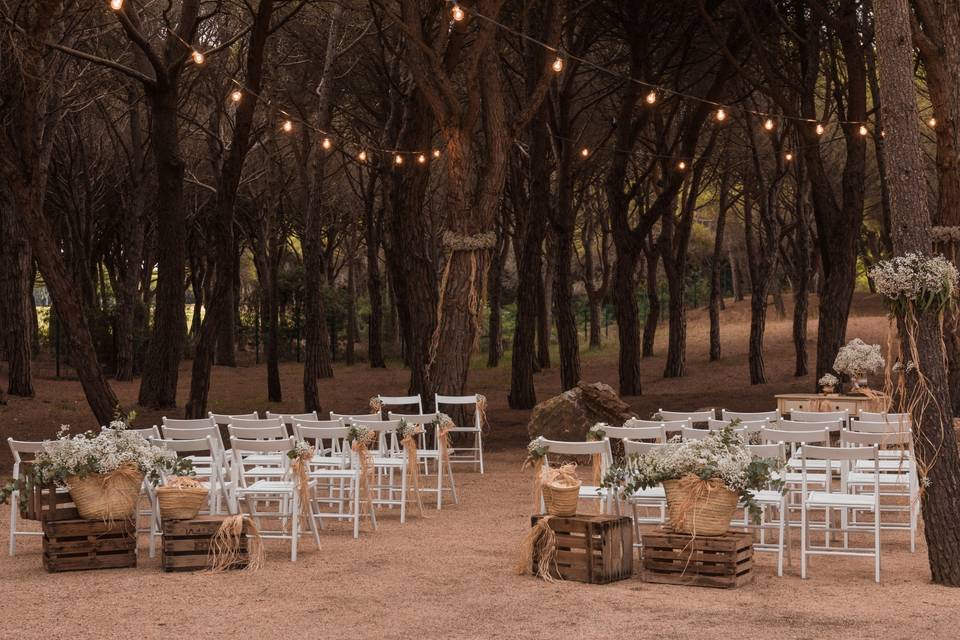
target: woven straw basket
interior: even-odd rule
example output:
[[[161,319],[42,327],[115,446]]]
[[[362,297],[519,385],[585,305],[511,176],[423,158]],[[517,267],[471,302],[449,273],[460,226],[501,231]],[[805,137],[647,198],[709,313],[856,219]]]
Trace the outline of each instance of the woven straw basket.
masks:
[[[93,474],[85,477],[71,476],[65,479],[67,486],[81,518],[86,519],[111,521],[129,518],[134,516],[144,477],[142,473],[133,469],[122,469],[110,474]]]
[[[156,494],[161,516],[165,520],[185,520],[194,519],[203,505],[207,500],[210,490],[205,486],[186,487],[171,486],[161,486],[156,488]]]
[[[702,536],[721,535],[727,533],[733,515],[738,503],[738,495],[725,486],[719,485],[697,496],[691,492],[690,485],[678,480],[667,480],[662,483],[665,490],[670,525],[676,532]]]
[[[544,483],[542,486],[544,504],[548,515],[568,517],[576,515],[578,503],[580,485],[570,486],[566,486],[550,483]]]

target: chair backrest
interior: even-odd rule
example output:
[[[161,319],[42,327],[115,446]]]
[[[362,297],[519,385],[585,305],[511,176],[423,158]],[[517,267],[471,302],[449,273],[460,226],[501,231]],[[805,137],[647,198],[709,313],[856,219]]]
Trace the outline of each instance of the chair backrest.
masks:
[[[547,449],[546,460],[549,464],[551,458],[556,458],[562,456],[584,456],[600,454],[600,475],[605,474],[612,462],[612,455],[609,440],[605,438],[597,441],[565,441],[551,440],[540,437],[538,443]]]
[[[879,448],[876,444],[868,446],[857,446],[837,447],[810,445],[804,445],[801,452],[802,493],[806,496],[807,474],[807,460],[821,460],[826,461],[826,472],[829,478],[833,471],[833,462],[837,462],[841,473],[841,491],[846,491],[846,475],[845,471],[853,461],[868,460],[874,460],[874,489],[873,496],[878,509],[879,507]],[[830,483],[826,483],[826,491],[830,492]],[[818,473],[823,472],[817,469]]]
[[[775,425],[765,418],[761,420],[743,421],[737,423],[735,430],[744,429],[750,432],[758,432],[761,427],[771,427]],[[731,425],[732,420],[722,420],[712,419],[707,422],[708,429],[712,431],[719,430]]]
[[[189,439],[157,438],[150,438],[151,443],[177,453],[187,453],[191,454],[204,453],[208,453],[212,456],[216,451],[216,445],[212,437],[208,435]]]
[[[138,435],[145,440],[149,440],[155,437],[160,438],[160,433],[158,428],[155,424],[154,426],[142,428],[126,428],[124,431]],[[102,426],[101,431],[112,431],[111,427],[107,426]]]
[[[246,414],[229,415],[227,414],[218,414],[211,412],[207,413],[212,421],[216,424],[225,426],[231,423],[234,419],[251,420],[256,420],[260,418],[259,414],[257,412],[253,412]]]
[[[763,412],[747,412],[729,411],[725,409],[721,411],[721,418],[728,422],[731,420],[739,418],[742,422],[749,422],[765,420],[771,423],[775,423],[780,420],[781,416],[779,410],[775,410]]]
[[[774,459],[782,462],[786,460],[785,449],[784,443],[778,443],[746,445],[747,450],[752,457],[764,459]]]
[[[315,411],[307,413],[293,414],[283,414],[267,411],[265,416],[269,419],[280,419],[284,424],[292,426],[298,421],[305,420],[315,421],[319,419]]]
[[[266,440],[257,440],[241,438],[231,435],[230,440],[233,462],[230,466],[231,477],[234,482],[238,481],[245,486],[246,482],[245,476],[246,466],[243,455],[277,454],[279,463],[283,471],[284,480],[289,478],[290,461],[286,453],[294,449],[295,441],[293,437],[281,438]]]
[[[704,423],[716,417],[715,409],[692,411],[670,411],[659,409],[658,412],[662,420],[667,421],[684,420],[688,419],[695,423]]]
[[[850,417],[849,410],[835,411],[826,411],[822,412],[814,411],[806,411],[794,410],[790,412],[790,420],[797,422],[822,422],[839,420],[845,425]]]
[[[894,422],[868,421],[857,419],[852,419],[849,424],[849,430],[854,431],[870,433],[886,433],[911,432],[911,424],[907,422],[900,423]]]
[[[620,439],[627,439],[636,441],[651,440],[662,443],[667,440],[666,430],[663,426],[658,424],[657,426],[645,427],[615,427],[609,426],[604,429],[607,438]]]
[[[217,451],[221,453],[224,451],[223,443],[219,427],[215,426],[211,421],[207,420],[206,426],[200,427],[189,427],[185,428],[172,426],[165,424],[161,427],[162,434],[162,438],[166,440],[188,440],[201,438],[209,436],[217,447]],[[201,421],[181,421],[173,420],[168,422],[174,424],[178,424],[182,422],[203,422]]]
[[[289,437],[286,425],[279,419],[245,420],[239,419],[235,419],[228,424],[227,428],[230,435],[242,439],[272,439],[285,438]]]
[[[856,418],[862,421],[869,422],[885,422],[899,425],[904,424],[909,427],[911,419],[910,413],[893,413],[879,412],[859,411]]]
[[[376,433],[377,437],[377,449],[381,452],[395,452],[399,451],[399,444],[397,441],[395,432],[400,423],[399,419],[395,420],[355,420],[350,423],[354,426],[365,428],[369,431]]]
[[[363,414],[341,414],[330,412],[329,416],[330,420],[342,420],[348,425],[355,421],[377,421],[383,419],[381,413]]]
[[[763,443],[784,443],[792,453],[801,443],[806,448],[807,443],[820,444],[827,444],[830,440],[830,429],[823,429],[812,431],[793,431],[787,430],[762,428],[760,432]]]
[[[341,457],[345,460],[348,454],[349,448],[345,443],[349,429],[342,420],[314,421],[303,420],[293,424],[294,435],[297,440],[308,442],[312,442],[318,451],[326,449],[326,443],[330,443],[329,449],[331,457]]]
[[[204,428],[217,425],[216,424],[211,417],[196,419],[172,419],[165,416],[162,419],[161,427],[169,427],[177,429],[191,429]]]
[[[15,440],[11,437],[7,437],[7,441],[13,457],[13,467],[12,478],[17,479],[20,474],[20,466],[22,462],[29,462],[39,453],[43,451],[43,441],[25,441]],[[26,460],[22,454],[29,454]]]
[[[389,411],[388,416],[389,421],[398,420],[403,420],[408,424],[425,426],[433,423],[437,421],[438,415],[437,413],[420,414],[405,414],[390,412]]]
[[[819,431],[824,429],[828,429],[832,432],[839,432],[845,425],[844,421],[839,419],[816,421],[800,421],[783,419],[774,427],[780,430],[787,431]]]
[[[672,442],[662,443],[641,442],[630,440],[624,440],[623,443],[625,456],[629,459],[633,455],[643,455],[655,450],[665,448],[672,448],[678,446],[679,443]]]
[[[476,405],[478,398],[478,394],[458,396],[435,394],[435,400],[434,409],[439,412],[441,405],[455,405],[460,407],[468,405]],[[480,411],[474,410],[473,427],[478,430],[482,428]]]
[[[865,446],[876,445],[882,448],[888,447],[909,448],[912,446],[912,435],[910,431],[883,432],[878,433],[872,432],[863,432],[843,430],[840,435],[840,440],[841,446]]]
[[[711,431],[706,429],[690,428],[685,428],[681,431],[683,440],[705,440],[711,433]]]
[[[415,395],[407,396],[386,396],[378,395],[377,397],[384,409],[393,406],[416,406],[418,415],[423,413],[423,406],[420,394]]]
[[[689,419],[656,421],[648,420],[644,420],[636,418],[630,418],[622,425],[629,428],[640,427],[663,427],[669,433],[671,432],[676,433],[681,432],[683,428],[691,428],[693,425],[693,421]]]

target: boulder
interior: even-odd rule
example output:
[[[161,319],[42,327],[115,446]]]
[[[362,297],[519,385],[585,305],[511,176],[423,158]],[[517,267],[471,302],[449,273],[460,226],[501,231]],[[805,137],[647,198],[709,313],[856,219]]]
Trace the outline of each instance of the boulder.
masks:
[[[637,416],[628,404],[622,401],[610,386],[602,383],[588,383],[581,381],[576,387],[540,403],[533,409],[527,431],[532,439],[541,436],[551,440],[584,441],[588,431],[596,422],[603,422],[620,427],[627,419]]]

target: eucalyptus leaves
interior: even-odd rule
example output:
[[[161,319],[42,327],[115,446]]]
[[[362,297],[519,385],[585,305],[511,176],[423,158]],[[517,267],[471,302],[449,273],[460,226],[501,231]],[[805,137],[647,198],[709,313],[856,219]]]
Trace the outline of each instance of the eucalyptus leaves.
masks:
[[[875,283],[877,292],[886,297],[895,310],[906,313],[911,310],[926,312],[940,312],[950,304],[955,293],[960,275],[954,265],[948,260],[941,256],[930,257],[915,253],[907,254],[878,262],[868,273]]]

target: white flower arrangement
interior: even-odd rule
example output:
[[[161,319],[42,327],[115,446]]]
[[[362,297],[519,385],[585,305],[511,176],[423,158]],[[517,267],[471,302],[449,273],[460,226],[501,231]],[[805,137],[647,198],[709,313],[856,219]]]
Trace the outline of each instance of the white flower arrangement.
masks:
[[[287,452],[287,457],[292,460],[302,459],[304,460],[312,458],[315,452],[315,447],[305,441],[297,440],[291,450]]]
[[[606,436],[606,429],[610,427],[609,423],[599,422],[589,428],[585,438],[589,441],[598,441],[603,440]]]
[[[873,279],[877,292],[884,296],[895,306],[905,311],[912,306],[924,311],[939,311],[949,304],[955,294],[960,276],[955,266],[948,260],[941,256],[929,257],[916,253],[907,254],[878,262],[869,272],[869,276]]]
[[[827,373],[819,379],[818,384],[822,387],[835,387],[839,383],[839,379],[831,373]]]
[[[674,480],[693,475],[703,480],[720,479],[727,488],[739,494],[741,499],[755,515],[760,514],[751,492],[772,486],[780,488],[782,484],[776,478],[776,472],[782,468],[782,461],[756,458],[751,455],[742,437],[734,431],[731,425],[720,430],[712,432],[704,439],[681,441],[678,435],[669,441],[673,446],[659,447],[643,455],[631,457],[624,465],[611,468],[604,479],[603,486],[610,488],[618,487],[629,495],[638,490],[656,486],[666,480]]]
[[[833,369],[840,373],[848,376],[854,380],[860,379],[869,374],[876,373],[884,368],[885,362],[881,354],[881,345],[869,345],[859,338],[855,338],[839,350],[833,365]]]

